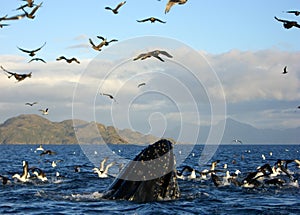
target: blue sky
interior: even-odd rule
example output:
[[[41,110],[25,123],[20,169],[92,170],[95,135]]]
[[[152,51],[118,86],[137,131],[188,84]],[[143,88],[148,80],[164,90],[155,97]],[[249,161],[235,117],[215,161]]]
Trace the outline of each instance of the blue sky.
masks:
[[[247,50],[257,50],[275,47],[285,50],[298,51],[300,46],[297,40],[300,34],[298,29],[286,30],[272,17],[276,16],[292,20],[298,20],[296,16],[282,12],[294,9],[298,6],[294,1],[260,1],[242,2],[234,0],[228,1],[202,1],[190,0],[185,5],[174,6],[168,14],[164,14],[165,1],[148,0],[138,1],[129,0],[120,10],[119,15],[113,15],[110,11],[104,10],[105,6],[115,6],[120,1],[87,1],[76,2],[68,0],[63,1],[53,0],[43,2],[43,7],[38,10],[34,21],[26,19],[9,22],[12,26],[1,29],[1,54],[20,54],[15,46],[37,47],[45,41],[48,42],[44,55],[51,57],[56,53],[65,52],[66,47],[75,46],[87,42],[87,40],[78,40],[83,35],[93,38],[100,34],[109,38],[115,38],[123,40],[138,36],[151,35],[157,35],[174,38],[183,42],[198,50],[202,50],[212,53],[219,53],[226,52],[232,49]],[[20,13],[12,10],[24,3],[20,1],[6,1],[0,10],[1,15],[12,15]],[[164,24],[136,23],[137,19],[145,18],[151,16],[155,16],[168,22]],[[75,55],[89,56],[84,54],[77,51]]]
[[[114,0],[110,1],[90,0],[84,1],[58,0],[44,1],[42,7],[37,11],[35,20],[24,19],[16,21],[7,21],[11,26],[0,28],[0,65],[9,70],[22,73],[33,71],[33,77],[17,84],[11,79],[2,74],[0,79],[1,111],[0,121],[22,113],[40,113],[24,107],[24,103],[33,100],[39,100],[39,108],[49,107],[54,113],[49,115],[48,119],[59,121],[72,117],[72,102],[74,90],[80,83],[80,77],[94,58],[98,57],[111,66],[111,59],[108,51],[97,52],[91,48],[88,39],[97,40],[96,36],[101,35],[109,39],[119,39],[117,43],[111,44],[115,53],[120,43],[134,38],[152,35],[175,40],[193,49],[206,59],[217,75],[224,90],[225,95],[227,116],[263,128],[287,128],[300,126],[299,119],[299,110],[295,109],[300,103],[299,87],[300,79],[299,59],[300,53],[300,29],[284,29],[281,23],[275,21],[274,16],[284,19],[300,21],[299,17],[283,12],[289,10],[300,10],[300,4],[292,0],[284,1],[239,1],[235,0],[221,1],[213,1],[190,0],[184,5],[174,5],[168,14],[163,13],[167,1],[147,0],[127,0],[126,4],[120,8],[118,16],[103,8],[107,6],[115,7],[120,1]],[[46,46],[37,55],[44,58],[48,64],[37,62],[28,64],[29,56],[18,50],[17,46],[27,49],[34,49],[47,42]],[[22,1],[6,1],[0,8],[0,17],[5,15],[12,16],[23,12],[13,10],[22,5]],[[54,60],[61,55],[68,57],[76,57],[81,61],[80,65],[69,65]],[[151,15],[167,22],[166,24],[156,23],[139,23],[135,20],[147,18]],[[172,112],[159,119],[166,122],[166,118],[175,116],[172,109],[162,109],[162,113]],[[110,124],[112,120],[105,117],[98,117],[104,114],[100,112],[96,119],[105,124]],[[126,80],[117,76],[111,83],[112,88]],[[142,131],[147,130],[149,120],[155,121],[155,115],[159,118],[161,114],[150,114],[145,127]],[[281,73],[284,65],[288,65],[289,71],[288,75],[283,77]],[[186,112],[183,116],[190,120],[192,113]],[[142,126],[144,121],[136,121],[131,124]],[[122,48],[118,53],[125,53],[127,49]],[[203,112],[200,119],[207,119]],[[213,87],[209,86],[209,92],[213,92]],[[193,68],[193,63],[187,63]],[[154,79],[147,76],[149,81]],[[211,111],[205,111],[208,115]],[[10,95],[19,95],[14,97]]]

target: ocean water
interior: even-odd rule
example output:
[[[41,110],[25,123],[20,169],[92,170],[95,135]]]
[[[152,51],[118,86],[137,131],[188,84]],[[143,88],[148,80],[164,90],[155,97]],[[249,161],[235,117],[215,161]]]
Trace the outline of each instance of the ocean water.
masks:
[[[178,180],[181,196],[178,200],[146,203],[138,203],[121,200],[106,200],[101,198],[103,192],[113,181],[114,177],[100,178],[92,170],[96,165],[88,158],[97,157],[100,161],[108,155],[101,153],[99,147],[87,156],[79,145],[44,145],[43,147],[57,152],[57,155],[50,155],[40,156],[40,152],[36,152],[37,145],[0,145],[0,175],[8,176],[12,184],[0,185],[0,214],[300,214],[300,188],[294,185],[274,186],[265,186],[257,188],[243,188],[230,185],[226,186],[216,187],[211,180]],[[228,169],[231,173],[238,169],[244,174],[252,171],[266,163],[272,165],[279,159],[300,159],[300,145],[243,145],[233,144],[220,146],[210,161],[219,160],[218,168],[222,170],[224,163],[228,165]],[[28,161],[30,167],[37,167],[43,169],[48,179],[47,183],[36,180],[26,183],[15,182],[11,177],[14,173],[22,173],[22,160]],[[177,163],[177,169],[184,165],[188,165],[202,171],[209,166],[199,164],[199,157],[203,148],[203,145],[196,145],[193,150],[182,163]],[[111,150],[123,157],[132,158],[144,147],[132,145],[111,145]],[[295,179],[299,177],[300,169],[293,163],[288,165]],[[117,175],[119,169],[117,164],[108,171],[113,175]],[[50,165],[53,160],[60,160],[55,168]],[[185,146],[179,145],[177,151],[185,151]],[[79,167],[80,171],[75,171],[75,166]],[[60,177],[56,177],[56,172],[60,173]],[[121,159],[116,163],[122,163]],[[263,153],[265,160],[261,157]],[[113,161],[109,158],[108,162]]]

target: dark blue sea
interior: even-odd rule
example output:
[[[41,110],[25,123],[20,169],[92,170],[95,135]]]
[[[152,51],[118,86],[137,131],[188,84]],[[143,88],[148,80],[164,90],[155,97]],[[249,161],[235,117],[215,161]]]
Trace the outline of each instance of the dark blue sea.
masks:
[[[40,156],[40,152],[36,151],[37,145],[0,145],[0,175],[6,176],[11,180],[10,184],[0,186],[0,214],[134,214],[277,214],[300,214],[300,188],[294,185],[274,186],[263,186],[255,188],[247,188],[235,186],[226,186],[216,187],[211,180],[178,180],[182,196],[177,200],[146,203],[138,203],[122,200],[106,200],[101,198],[103,192],[113,181],[114,177],[100,178],[92,170],[95,166],[94,161],[91,157],[101,160],[108,155],[102,152],[101,148],[107,145],[99,146],[87,156],[85,151],[78,145],[43,145],[44,149],[54,150],[57,154]],[[238,170],[243,174],[256,170],[258,166],[268,163],[272,165],[279,159],[300,159],[300,145],[255,145],[231,144],[219,146],[210,161],[219,159],[218,168],[222,169],[224,164],[228,165],[227,169],[231,172]],[[11,176],[16,173],[22,174],[22,160],[28,161],[30,167],[38,167],[46,173],[48,181],[43,182],[36,179],[26,183],[16,182]],[[200,170],[209,168],[208,164],[199,164],[199,157],[203,149],[203,145],[195,145],[184,161],[176,164],[178,169],[185,164]],[[133,159],[144,147],[133,145],[110,145],[112,152],[117,154],[121,157]],[[300,169],[292,162],[288,167],[295,180],[299,178]],[[118,174],[119,169],[117,164],[108,171],[113,175]],[[177,145],[177,151],[184,152],[186,145]],[[58,161],[56,167],[50,166],[53,160]],[[59,172],[59,178],[55,175]],[[122,163],[120,159],[117,163]]]

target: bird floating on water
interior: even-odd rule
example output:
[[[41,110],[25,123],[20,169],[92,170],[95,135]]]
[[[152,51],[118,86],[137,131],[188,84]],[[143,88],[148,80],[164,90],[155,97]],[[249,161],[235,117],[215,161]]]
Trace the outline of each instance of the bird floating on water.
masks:
[[[109,158],[105,157],[100,164],[100,166],[101,167],[97,168],[96,167],[92,169],[95,172],[93,173],[97,173],[99,178],[105,178],[109,177],[108,172],[109,168],[113,166],[114,164],[115,166],[115,162],[113,162],[109,163],[105,168],[105,163],[106,163],[108,159]]]
[[[57,153],[55,151],[49,150],[44,150],[40,155],[40,156],[47,155],[54,155]]]
[[[43,149],[42,144],[40,144],[38,148],[35,149],[35,151],[44,151],[44,147]]]
[[[168,53],[169,52],[158,50],[153,50],[155,51],[146,52],[148,53],[143,53],[134,58],[133,61],[135,61],[139,59],[143,60],[151,57],[154,57],[158,59],[163,62],[165,61],[160,57],[159,58],[159,54],[162,54],[170,58],[174,57]]]
[[[42,182],[48,181],[48,180],[45,173],[39,168],[35,167],[30,169],[34,172],[32,172],[39,180],[44,181]]]
[[[3,68],[3,66],[0,66],[1,69],[5,72],[9,74],[8,77],[9,78],[11,78],[13,75],[18,82],[19,82],[23,80],[28,77],[31,78],[32,73],[31,72],[27,74],[20,74],[11,72]]]
[[[157,21],[161,23],[166,23],[166,22],[154,17],[149,17],[151,18],[147,18],[142,20],[137,20],[137,22],[145,22],[150,21],[151,23],[155,23],[153,22]]]
[[[165,9],[165,13],[168,13],[173,5],[178,4],[180,4],[181,5],[186,3],[188,1],[186,0],[169,0],[167,4]]]
[[[26,53],[29,53],[29,56],[33,57],[33,55],[34,57],[36,53],[34,53],[42,49],[46,44],[46,41],[42,46],[36,49],[32,50],[26,50],[22,48],[18,47],[17,48],[22,51]]]
[[[18,181],[23,182],[28,182],[29,180],[30,174],[29,176],[28,167],[28,163],[27,161],[23,161],[23,171],[21,175],[17,174],[15,174],[11,177],[13,178],[16,178]]]
[[[5,185],[10,184],[10,179],[9,181],[8,177],[0,175],[0,180],[2,185]]]
[[[73,57],[69,59],[64,56],[61,56],[57,58],[56,61],[64,60],[68,63],[70,64],[71,63],[74,61],[79,64],[80,64],[80,61],[78,60],[74,57]]]
[[[109,7],[105,7],[106,10],[111,10],[114,14],[118,14],[118,12],[119,8],[123,6],[126,2],[127,1],[124,1],[120,3],[115,7],[117,8],[112,9],[114,8]]]
[[[289,29],[293,27],[295,27],[300,28],[300,26],[296,21],[292,21],[280,19],[275,16],[274,18],[278,21],[280,22],[284,22],[283,23],[284,28]]]

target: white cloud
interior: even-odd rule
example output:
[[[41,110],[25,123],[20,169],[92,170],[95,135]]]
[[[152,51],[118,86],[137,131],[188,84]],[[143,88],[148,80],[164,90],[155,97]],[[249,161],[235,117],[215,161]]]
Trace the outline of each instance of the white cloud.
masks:
[[[278,110],[285,110],[281,106],[281,101],[299,101],[299,52],[285,52],[278,50],[244,51],[233,50],[224,54],[213,55],[203,52],[199,55],[195,55],[183,47],[167,50],[173,54],[173,59],[168,59],[163,63],[155,59],[148,59],[144,61],[132,61],[132,53],[128,53],[120,60],[114,52],[119,51],[116,47],[100,54],[93,61],[89,59],[81,59],[81,64],[68,64],[64,62],[50,61],[45,64],[38,62],[28,63],[25,57],[8,55],[2,56],[0,64],[10,71],[21,73],[32,71],[32,78],[18,83],[2,74],[0,79],[1,89],[0,93],[2,105],[0,106],[2,121],[18,113],[36,113],[36,110],[24,109],[25,102],[38,100],[40,106],[47,106],[52,108],[48,119],[63,120],[72,117],[72,105],[74,117],[89,121],[96,120],[104,124],[117,123],[122,128],[130,125],[137,129],[144,125],[140,130],[149,130],[149,118],[154,111],[161,113],[169,123],[170,128],[181,120],[186,124],[205,125],[217,122],[212,120],[211,113],[215,114],[213,119],[222,120],[222,111],[213,108],[225,109],[225,105],[221,102],[225,94],[226,102],[231,105],[230,115],[259,127],[272,127],[276,122],[278,127],[291,127],[299,125],[293,114],[282,112],[275,113],[263,107],[264,101],[278,101]],[[248,110],[248,115],[241,111],[233,112],[235,105],[242,109],[244,105],[255,104],[259,101],[262,108],[258,109]],[[117,104],[106,97],[100,96],[99,92],[109,93],[116,96]],[[284,65],[288,66],[289,73],[285,75],[281,74]],[[138,89],[137,85],[142,82],[146,82],[145,86]],[[118,122],[112,122],[111,115],[115,118]],[[119,50],[125,54],[124,50]]]

